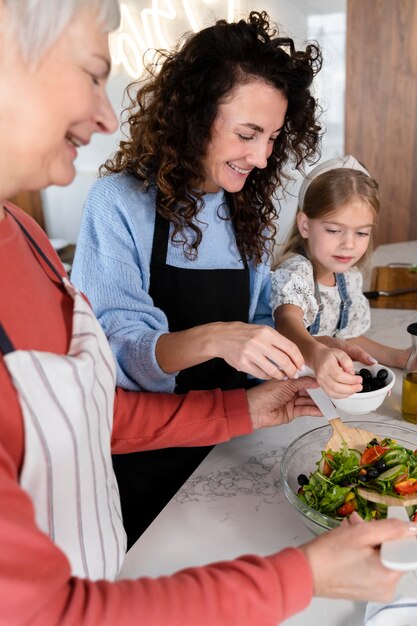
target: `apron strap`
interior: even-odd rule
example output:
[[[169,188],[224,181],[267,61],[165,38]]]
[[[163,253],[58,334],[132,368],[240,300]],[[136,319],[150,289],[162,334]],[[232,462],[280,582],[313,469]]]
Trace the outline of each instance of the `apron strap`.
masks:
[[[11,211],[4,207],[4,210],[13,218],[20,228],[25,236],[53,273],[59,280],[60,283],[64,288],[63,279],[55,267],[38,244],[27,230]],[[6,332],[2,324],[0,322],[0,352],[4,355],[15,351],[15,347]]]
[[[0,352],[4,355],[15,351],[14,345],[13,345],[2,324],[0,322]]]
[[[63,283],[63,279],[61,275],[42,249],[23,225],[11,211],[10,211],[4,206],[4,210],[13,218],[20,228],[26,237],[53,273],[59,280],[62,285]]]
[[[352,303],[347,290],[347,286],[345,277],[343,273],[335,273],[334,275],[341,302],[338,322],[335,330],[333,336],[339,331],[345,328],[348,323],[349,309]],[[310,335],[317,335],[320,328],[321,315],[323,311],[323,305],[321,301],[321,298],[317,281],[315,281],[314,288],[315,292],[314,294],[319,307],[318,312],[314,321],[307,329]]]
[[[170,222],[159,214],[158,210],[156,210],[155,219],[155,223],[151,259],[151,265],[165,266],[166,262],[168,243],[169,236]]]
[[[156,208],[155,222],[151,258],[151,266],[155,265],[162,266],[166,265],[170,225],[170,221],[162,216],[160,214]],[[247,258],[239,251],[240,256],[245,270],[248,270]],[[230,204],[226,196],[226,198],[226,204]]]
[[[343,273],[336,273],[335,276],[339,294],[341,301],[339,318],[338,322],[337,331],[344,329],[348,325],[349,309],[352,303],[348,293],[347,288],[346,279]]]
[[[321,316],[324,307],[321,301],[321,298],[317,281],[315,281],[314,286],[314,296],[319,306],[317,314],[315,319],[313,323],[309,326],[307,330],[308,330],[309,334],[313,336],[318,334],[320,328]]]

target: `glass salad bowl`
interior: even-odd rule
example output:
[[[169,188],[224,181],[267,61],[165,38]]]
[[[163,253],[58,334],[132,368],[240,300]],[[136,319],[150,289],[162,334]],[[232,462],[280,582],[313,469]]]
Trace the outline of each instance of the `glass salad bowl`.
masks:
[[[300,499],[297,494],[299,488],[298,477],[301,473],[308,477],[318,468],[317,464],[322,457],[322,453],[332,433],[331,425],[327,425],[308,431],[293,441],[286,450],[281,461],[281,476],[284,492],[290,504],[301,517],[304,524],[312,533],[316,535],[338,526],[340,521],[313,509]],[[390,423],[357,420],[353,421],[343,420],[348,427],[358,427],[371,432],[379,439],[388,438],[395,440],[399,445],[414,451],[417,447],[417,428],[413,429]]]

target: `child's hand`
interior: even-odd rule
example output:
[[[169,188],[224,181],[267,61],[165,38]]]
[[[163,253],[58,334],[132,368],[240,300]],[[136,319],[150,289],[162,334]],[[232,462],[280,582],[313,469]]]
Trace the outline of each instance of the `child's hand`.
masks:
[[[327,347],[343,350],[352,360],[357,361],[366,365],[371,365],[379,362],[390,367],[404,368],[406,362],[411,352],[411,347],[402,349],[384,345],[374,341],[365,336],[361,336],[347,339],[348,340],[324,336],[314,338]]]
[[[404,368],[409,357],[411,353],[412,347],[410,346],[409,348],[401,349],[397,349],[398,354],[393,356],[397,357],[394,361],[394,362],[393,366],[402,369]]]
[[[341,350],[347,354],[350,357],[351,361],[358,361],[366,365],[372,365],[377,363],[378,361],[368,352],[360,346],[354,343],[354,339],[347,341],[343,339],[329,336],[318,336],[314,338],[320,343],[330,348]],[[353,365],[352,370],[353,372]]]
[[[312,365],[318,382],[325,392],[332,397],[339,398],[346,397],[362,390],[362,380],[361,376],[355,374],[352,361],[348,355],[342,350],[334,348],[329,348],[318,343],[318,347],[315,353]]]

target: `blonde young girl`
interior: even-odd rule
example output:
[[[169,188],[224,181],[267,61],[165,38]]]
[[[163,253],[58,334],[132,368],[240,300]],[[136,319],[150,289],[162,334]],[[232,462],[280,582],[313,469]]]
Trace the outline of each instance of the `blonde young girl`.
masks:
[[[362,276],[360,268],[372,252],[371,239],[379,208],[378,186],[363,166],[352,156],[328,160],[312,170],[301,186],[299,197],[299,207],[290,236],[272,272],[272,309],[278,330],[298,345],[307,364],[314,369],[318,380],[325,391],[336,397],[343,397],[361,389],[361,379],[354,373],[352,361],[345,352],[346,342],[358,345],[370,354],[368,363],[379,361],[389,366],[403,367],[410,349],[396,349],[375,342],[364,336],[370,325],[370,307],[362,291]],[[325,344],[329,336],[340,339],[340,349]]]

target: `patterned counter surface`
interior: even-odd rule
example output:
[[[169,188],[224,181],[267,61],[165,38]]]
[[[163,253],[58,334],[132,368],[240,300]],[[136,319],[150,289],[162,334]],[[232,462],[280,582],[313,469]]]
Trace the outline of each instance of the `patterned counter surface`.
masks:
[[[290,545],[300,545],[313,537],[287,502],[281,486],[280,473],[280,462],[285,449],[297,436],[310,429],[326,424],[325,418],[299,418],[287,425],[260,431],[217,446],[214,449],[128,553],[120,577],[133,578],[144,575],[155,576],[171,573],[186,566],[203,564],[251,553],[266,555]],[[314,599],[306,610],[284,622],[289,626],[358,626],[363,623],[365,603],[322,599]],[[406,310],[372,309],[372,330],[369,334],[372,338],[400,348],[409,344],[406,326],[416,319],[416,312]],[[364,419],[403,423],[400,414],[401,384],[401,370],[396,370],[397,380],[392,394],[378,410]],[[403,577],[398,590],[409,596],[417,597],[417,579],[412,572]]]

